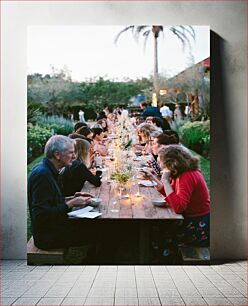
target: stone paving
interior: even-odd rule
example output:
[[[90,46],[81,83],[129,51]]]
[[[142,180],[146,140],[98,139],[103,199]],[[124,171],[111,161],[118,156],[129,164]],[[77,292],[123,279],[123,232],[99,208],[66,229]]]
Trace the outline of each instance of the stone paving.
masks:
[[[226,264],[206,266],[28,266],[24,260],[6,260],[1,262],[1,300],[0,305],[85,305],[117,305],[121,306],[128,305],[162,305],[247,305],[247,261],[242,261]]]

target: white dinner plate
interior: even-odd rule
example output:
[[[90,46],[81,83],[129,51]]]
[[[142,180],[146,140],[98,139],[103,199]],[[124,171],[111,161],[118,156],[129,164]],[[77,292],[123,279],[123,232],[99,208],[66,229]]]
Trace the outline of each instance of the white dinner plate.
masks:
[[[163,199],[154,199],[153,201],[152,199],[152,204],[155,206],[161,207],[165,207],[166,201]]]
[[[143,186],[148,187],[152,187],[157,185],[158,184],[154,181],[144,180],[140,180],[138,183]]]

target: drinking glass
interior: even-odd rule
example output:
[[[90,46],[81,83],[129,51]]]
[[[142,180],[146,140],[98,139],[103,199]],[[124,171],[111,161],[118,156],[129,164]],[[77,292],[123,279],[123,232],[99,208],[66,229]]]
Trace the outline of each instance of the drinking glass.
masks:
[[[119,211],[119,203],[120,205],[119,200],[120,202],[119,193],[119,188],[117,184],[115,183],[117,182],[112,182],[111,189],[111,197],[112,195],[110,202],[111,208],[110,206],[110,211],[114,213],[118,213]]]

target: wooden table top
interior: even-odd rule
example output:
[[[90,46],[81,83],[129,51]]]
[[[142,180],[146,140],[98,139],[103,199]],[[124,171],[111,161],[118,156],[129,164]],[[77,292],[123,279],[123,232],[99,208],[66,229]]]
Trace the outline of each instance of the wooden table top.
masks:
[[[95,196],[102,199],[101,204],[96,208],[103,214],[99,217],[102,219],[148,219],[152,220],[161,219],[183,219],[183,216],[174,212],[171,208],[167,207],[158,207],[153,205],[152,200],[160,197],[159,192],[153,187],[139,187],[140,197],[136,197],[137,189],[137,184],[136,183],[128,189],[129,198],[124,198],[120,199],[118,204],[119,212],[112,212],[113,205],[112,203],[114,196],[113,188],[110,182],[103,181],[101,187],[96,187],[87,182],[85,184],[82,191],[89,192]]]

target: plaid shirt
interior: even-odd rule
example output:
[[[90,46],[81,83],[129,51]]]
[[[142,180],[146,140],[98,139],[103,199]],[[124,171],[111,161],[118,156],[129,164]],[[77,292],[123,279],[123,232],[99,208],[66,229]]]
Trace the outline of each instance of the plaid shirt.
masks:
[[[159,165],[155,159],[153,158],[147,162],[150,167],[155,171],[157,175],[160,175],[161,169]]]

